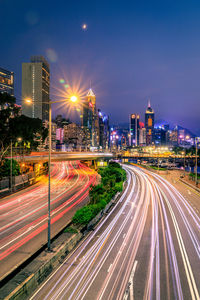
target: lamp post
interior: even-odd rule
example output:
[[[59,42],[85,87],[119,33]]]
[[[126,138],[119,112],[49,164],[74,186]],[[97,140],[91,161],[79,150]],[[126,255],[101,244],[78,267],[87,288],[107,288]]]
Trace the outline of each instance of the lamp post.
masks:
[[[183,177],[185,177],[185,169],[186,165],[185,160],[186,156],[185,158],[186,154],[186,150],[184,148],[184,152],[183,150],[182,155],[184,155],[184,172]]]
[[[10,190],[12,194],[12,138],[11,140],[11,145],[10,143],[11,151],[11,157],[10,170]]]
[[[47,249],[50,253],[51,249],[51,202],[50,204],[51,200],[51,156],[52,138],[51,134],[52,130],[52,121],[51,123],[52,115],[52,107],[51,109],[52,104],[57,103],[66,102],[66,100],[60,100],[56,101],[42,102],[43,103],[41,104],[45,104],[49,105],[49,148],[48,167],[49,165],[48,174],[48,224],[47,243]],[[77,101],[77,96],[74,95],[70,97],[69,100],[74,103]],[[27,99],[24,101],[28,104],[32,104],[32,100],[31,99]],[[35,103],[42,103],[40,102],[36,101],[38,102]]]
[[[195,138],[196,148],[195,163],[195,182],[197,187],[198,185],[198,169],[197,171],[198,165],[198,159],[197,155],[198,149],[197,144],[198,146],[198,138],[197,137]]]

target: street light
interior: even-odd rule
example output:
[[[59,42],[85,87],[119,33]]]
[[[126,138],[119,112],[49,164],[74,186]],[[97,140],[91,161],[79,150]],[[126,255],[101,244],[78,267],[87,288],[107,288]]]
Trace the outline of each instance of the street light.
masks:
[[[184,148],[184,152],[183,150],[182,155],[184,155],[184,173],[183,177],[185,177],[185,172],[186,164],[185,160],[186,156],[186,150]]]
[[[12,156],[13,156],[12,149],[12,138],[11,141],[11,145],[10,143],[11,151],[11,157],[10,170],[10,190],[12,194],[12,159],[13,161]]]
[[[198,139],[199,138],[195,137],[196,149],[196,155],[195,159],[196,157],[195,161],[196,159],[195,168],[195,178],[196,186],[198,186],[198,169],[197,171],[198,165],[198,158],[197,154],[198,150]]]
[[[57,103],[66,102],[67,100],[58,100],[58,101],[40,102],[37,101],[36,103],[40,103],[49,105],[49,158],[48,165],[49,163],[48,182],[48,241],[47,246],[49,253],[51,250],[51,206],[50,202],[51,198],[50,191],[51,193],[51,146],[51,128],[52,110],[51,108],[52,104]],[[77,96],[73,95],[68,99],[68,100],[72,102],[74,103],[78,100]],[[25,102],[30,105],[31,104],[33,103],[32,99],[28,99],[30,98],[26,99],[25,98]]]
[[[19,144],[19,148],[18,146],[19,150],[19,157],[21,161],[23,156],[23,155],[24,154],[20,153],[24,151],[21,151],[21,146],[22,138],[20,137],[18,137],[17,140]],[[21,156],[21,154],[22,154],[22,155]]]

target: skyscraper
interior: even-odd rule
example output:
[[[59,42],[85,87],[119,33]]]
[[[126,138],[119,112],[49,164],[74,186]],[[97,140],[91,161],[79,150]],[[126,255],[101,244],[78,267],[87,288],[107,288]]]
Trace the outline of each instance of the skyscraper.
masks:
[[[22,66],[22,113],[29,117],[35,118],[39,118],[43,121],[48,120],[49,106],[48,104],[49,100],[50,73],[49,69],[49,65],[45,58],[41,56],[33,56],[30,63],[23,63]],[[25,101],[27,99],[31,99],[32,103],[31,105],[27,105]]]
[[[99,127],[99,146],[103,149],[108,149],[109,145],[109,139],[110,141],[109,132],[109,117],[103,113],[102,113],[100,109],[98,109],[98,113]]]
[[[96,109],[96,97],[92,89],[90,88],[83,103],[82,110],[83,111],[82,126],[88,128],[90,132],[91,140],[91,146],[93,147],[97,147],[99,143],[99,126],[98,117]]]
[[[12,96],[14,96],[14,73],[9,71],[2,68],[0,68],[0,92],[3,93],[5,92],[11,95]]]
[[[139,122],[140,116],[137,114],[131,114],[130,117],[130,145],[133,146],[138,146],[139,144]]]
[[[153,143],[154,139],[154,113],[153,109],[152,109],[150,104],[150,100],[148,101],[148,105],[145,115],[145,120],[146,136],[146,145],[151,145]]]

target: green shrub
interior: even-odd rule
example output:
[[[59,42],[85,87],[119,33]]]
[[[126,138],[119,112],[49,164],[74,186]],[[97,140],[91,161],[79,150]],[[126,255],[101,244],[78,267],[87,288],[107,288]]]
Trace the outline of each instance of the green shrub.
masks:
[[[98,213],[101,209],[101,208],[100,204],[94,204],[90,205],[87,205],[76,211],[76,212],[72,219],[73,223],[78,224],[83,224],[85,225],[89,223]]]
[[[74,228],[70,226],[68,227],[63,231],[66,233],[78,233],[77,229]]]
[[[0,169],[0,177],[9,177],[10,175],[11,163],[11,159],[5,159],[5,160],[3,164]],[[18,162],[14,159],[12,159],[12,176],[16,176],[20,175],[20,166]]]
[[[72,219],[73,223],[78,224],[82,224],[86,225],[110,202],[117,192],[121,192],[123,189],[123,183],[126,179],[126,173],[119,164],[115,162],[111,162],[108,167],[104,168],[100,168],[98,172],[101,176],[101,183],[95,186],[91,187],[89,192],[90,200],[90,204],[87,205],[76,211],[76,212]]]

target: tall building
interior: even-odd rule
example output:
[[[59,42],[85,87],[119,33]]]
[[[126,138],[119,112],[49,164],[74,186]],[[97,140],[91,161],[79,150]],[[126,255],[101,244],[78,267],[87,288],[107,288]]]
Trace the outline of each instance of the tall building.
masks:
[[[168,132],[161,127],[157,127],[159,128],[154,128],[154,142],[156,146],[166,145],[167,141],[166,143],[166,133]]]
[[[27,116],[34,118],[38,118],[44,121],[48,120],[49,111],[49,107],[48,103],[49,101],[50,79],[50,74],[49,65],[43,56],[33,56],[30,63],[23,63],[22,66],[22,113]],[[27,99],[31,99],[32,103],[28,105],[25,101]]]
[[[70,123],[72,124],[64,125],[63,131],[64,129],[64,142],[65,142],[68,149],[75,149],[80,151],[81,150],[86,150],[86,152],[89,148],[90,140],[90,134],[88,137],[88,130],[74,123]]]
[[[178,146],[178,128],[177,126],[172,130],[168,130],[166,134],[166,140],[168,145],[173,146]]]
[[[83,103],[82,110],[82,126],[89,129],[91,142],[91,147],[98,147],[99,143],[99,125],[97,112],[96,107],[96,97],[94,93],[91,88],[90,88]]]
[[[3,93],[5,92],[11,95],[12,96],[14,96],[14,73],[4,69],[0,67],[0,92]]]
[[[150,99],[148,102],[148,106],[146,110],[145,116],[145,120],[146,136],[146,145],[151,145],[154,141],[154,113],[153,108],[152,110],[150,103]]]
[[[146,128],[143,127],[139,129],[139,145],[141,146],[145,146],[146,144]]]
[[[110,136],[109,121],[109,117],[103,113],[102,113],[100,109],[98,109],[98,114],[99,126],[99,146],[103,149],[108,149],[109,147]]]
[[[130,117],[130,146],[138,146],[139,144],[139,127],[140,129],[139,124],[140,116],[137,114],[131,114]]]

